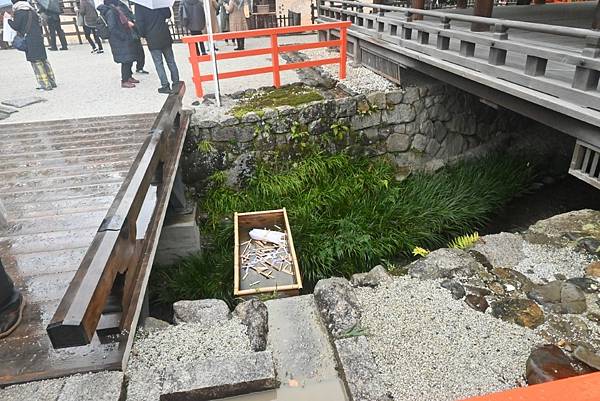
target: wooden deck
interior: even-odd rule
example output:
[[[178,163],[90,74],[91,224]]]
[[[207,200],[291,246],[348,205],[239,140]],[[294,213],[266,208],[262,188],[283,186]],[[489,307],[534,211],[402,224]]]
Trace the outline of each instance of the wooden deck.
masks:
[[[0,125],[0,197],[7,211],[11,228],[0,232],[0,256],[9,274],[23,293],[27,301],[23,322],[11,336],[0,341],[0,385],[43,379],[79,372],[121,368],[124,350],[120,336],[95,337],[89,345],[53,350],[46,328],[81,262],[151,127],[155,114],[7,125]]]

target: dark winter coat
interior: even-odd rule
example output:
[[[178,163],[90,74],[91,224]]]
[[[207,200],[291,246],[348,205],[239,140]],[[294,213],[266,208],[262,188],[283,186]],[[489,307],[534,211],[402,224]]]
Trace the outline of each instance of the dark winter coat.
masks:
[[[102,4],[97,9],[106,21],[110,34],[109,41],[113,58],[116,63],[127,63],[135,61],[137,57],[137,50],[136,41],[132,30],[125,27],[121,24],[116,8]]]
[[[141,5],[137,4],[135,6],[135,21],[137,30],[141,36],[146,38],[149,50],[157,50],[166,48],[172,44],[171,34],[166,21],[171,17],[171,12],[169,8],[150,9]]]
[[[95,8],[94,1],[92,0],[80,0],[79,7],[79,14],[83,19],[84,25],[91,28],[95,28],[97,23],[98,14]]]
[[[32,10],[19,10],[14,13],[13,20],[9,20],[9,25],[21,35],[27,34],[27,44],[26,59],[30,62],[42,61],[47,59],[47,57],[42,34],[42,29],[40,24],[40,20],[36,12]],[[26,32],[28,21],[28,15],[31,15],[31,23],[28,31]]]
[[[204,10],[203,3],[199,0],[181,0],[180,7],[179,11],[184,28],[185,27],[192,32],[200,32],[205,30],[206,24],[206,18]]]

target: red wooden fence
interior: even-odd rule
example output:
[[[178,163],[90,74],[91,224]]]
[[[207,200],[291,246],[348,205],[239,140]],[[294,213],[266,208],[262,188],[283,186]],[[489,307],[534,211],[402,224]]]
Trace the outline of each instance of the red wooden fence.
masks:
[[[216,60],[239,58],[270,54],[272,62],[270,66],[243,69],[218,73],[218,78],[223,79],[268,73],[273,73],[273,83],[276,88],[281,86],[280,72],[288,70],[318,66],[328,64],[339,64],[339,73],[340,79],[345,79],[346,73],[347,47],[347,29],[351,24],[350,20],[337,22],[310,25],[263,29],[222,33],[213,34],[213,40],[219,40],[269,36],[270,40],[270,47],[216,53]],[[197,96],[202,98],[203,94],[202,82],[214,80],[213,73],[200,75],[200,63],[210,61],[211,55],[197,55],[196,42],[208,42],[208,35],[189,36],[182,38],[183,42],[188,44],[190,55],[189,60],[192,66],[193,76]],[[279,60],[279,54],[289,52],[325,47],[340,47],[340,56],[336,57],[291,63],[280,65]],[[279,35],[312,31],[334,30],[339,30],[340,34],[339,39],[296,44],[280,45],[278,41]]]

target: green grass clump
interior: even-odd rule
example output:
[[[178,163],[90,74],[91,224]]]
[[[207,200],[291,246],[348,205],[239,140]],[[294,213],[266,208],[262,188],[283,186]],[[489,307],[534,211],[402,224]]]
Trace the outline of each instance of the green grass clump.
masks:
[[[241,103],[233,107],[230,111],[231,114],[239,118],[250,112],[260,112],[266,108],[273,108],[285,105],[292,106],[296,106],[314,101],[324,100],[323,96],[315,90],[308,87],[296,85],[291,85],[285,87],[258,92],[242,100]]]
[[[309,288],[320,279],[333,276],[346,276],[368,270],[378,263],[403,255],[409,255],[416,245],[433,249],[446,245],[449,239],[471,232],[485,224],[490,215],[515,195],[526,188],[533,174],[523,162],[502,156],[494,156],[457,164],[433,174],[418,173],[401,182],[395,180],[393,167],[382,159],[351,158],[347,155],[317,155],[310,156],[293,166],[274,168],[260,166],[246,189],[239,192],[219,184],[210,189],[201,206],[208,214],[207,234],[213,239],[212,249],[201,256],[193,256],[184,260],[178,267],[158,271],[161,299],[166,302],[182,299],[216,297],[231,300],[233,268],[233,213],[286,207],[290,222],[303,279]]]

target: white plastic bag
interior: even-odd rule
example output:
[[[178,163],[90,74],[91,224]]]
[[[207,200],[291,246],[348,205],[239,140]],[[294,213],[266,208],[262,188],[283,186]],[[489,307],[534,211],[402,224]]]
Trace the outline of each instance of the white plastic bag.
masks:
[[[277,244],[285,244],[285,234],[281,232],[267,230],[261,229],[252,229],[249,233],[250,237],[254,240],[263,241],[269,242]]]
[[[3,20],[3,36],[2,40],[5,42],[12,43],[17,34],[17,32],[8,24],[8,20],[12,18],[7,14],[9,13],[4,13]]]

